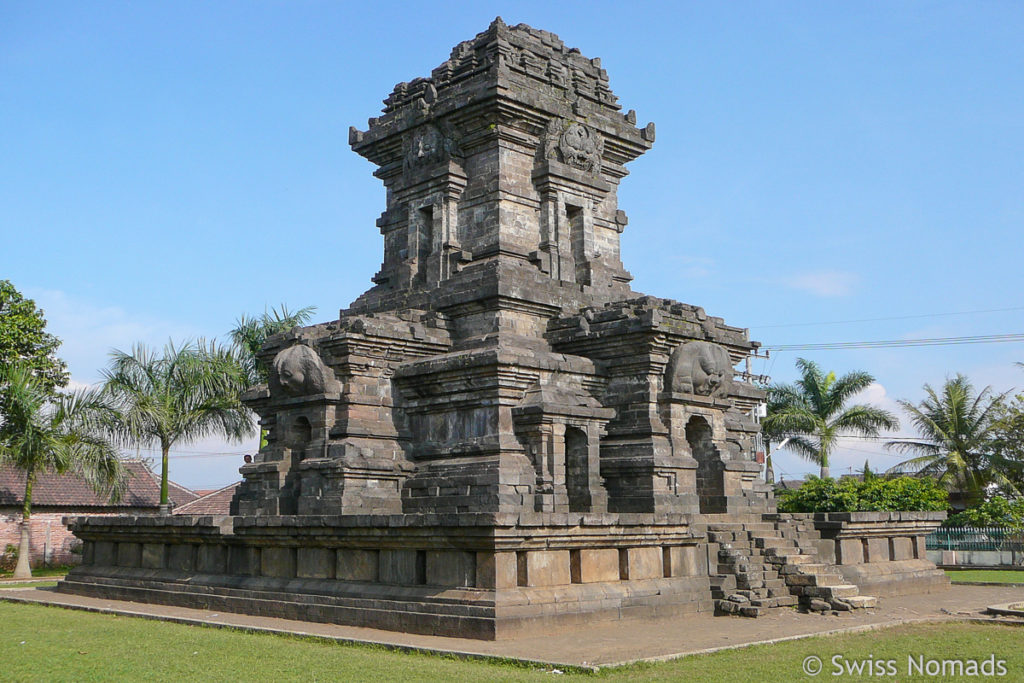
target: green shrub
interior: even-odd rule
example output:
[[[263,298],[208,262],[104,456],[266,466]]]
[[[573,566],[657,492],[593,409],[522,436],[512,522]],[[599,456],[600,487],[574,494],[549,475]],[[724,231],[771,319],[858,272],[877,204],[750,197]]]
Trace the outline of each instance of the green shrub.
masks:
[[[19,553],[19,547],[9,543],[1,554],[0,552],[0,571],[5,572],[13,571],[16,566]]]
[[[994,496],[980,504],[950,516],[943,525],[948,526],[1003,527],[1014,528],[1024,528],[1024,499],[1019,499],[1012,501],[1002,496]]]
[[[863,481],[850,478],[840,480],[811,478],[798,489],[782,490],[777,493],[778,511],[783,512],[843,512],[866,511],[941,511],[947,509],[947,492],[933,480],[908,477],[888,478],[871,477]]]

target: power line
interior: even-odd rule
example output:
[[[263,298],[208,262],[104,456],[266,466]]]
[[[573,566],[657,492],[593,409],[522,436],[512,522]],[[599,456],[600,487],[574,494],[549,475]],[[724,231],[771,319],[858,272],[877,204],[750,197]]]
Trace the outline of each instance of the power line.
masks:
[[[911,339],[816,343],[777,345],[769,345],[762,347],[766,350],[778,351],[833,350],[887,348],[938,346],[995,343],[1024,343],[1024,333],[1015,333],[1011,334],[981,335],[954,337]]]
[[[1024,310],[1024,307],[1013,307],[967,311],[922,314],[869,318],[833,321],[808,322],[760,325],[751,325],[750,328],[765,329],[792,327],[805,327],[825,325],[847,324],[869,322],[916,319],[942,317],[986,313],[1015,311]]]

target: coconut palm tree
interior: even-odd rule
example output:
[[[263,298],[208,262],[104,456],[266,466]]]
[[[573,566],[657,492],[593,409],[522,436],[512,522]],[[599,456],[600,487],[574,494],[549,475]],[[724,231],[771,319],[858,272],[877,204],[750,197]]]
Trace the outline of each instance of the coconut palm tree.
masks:
[[[901,399],[900,405],[910,416],[911,422],[920,434],[919,439],[898,439],[887,443],[886,447],[899,453],[915,455],[893,467],[890,471],[931,475],[952,489],[966,492],[968,505],[972,506],[984,499],[986,489],[993,483],[1011,491],[1015,488],[1007,475],[1019,471],[1021,464],[1002,455],[994,442],[998,413],[1007,394],[994,394],[989,386],[977,393],[968,378],[959,374],[947,380],[939,392],[924,384],[925,398],[918,405]]]
[[[273,308],[258,317],[250,317],[243,314],[236,322],[236,326],[229,333],[247,372],[250,386],[267,381],[269,370],[256,355],[269,337],[307,323],[317,308],[310,306],[291,312],[283,303],[280,308]]]
[[[769,434],[788,437],[787,447],[803,457],[819,465],[821,479],[830,477],[829,460],[840,436],[846,434],[875,436],[883,429],[895,429],[899,425],[897,418],[887,411],[870,405],[862,404],[847,406],[847,401],[876,381],[867,372],[852,372],[837,378],[834,372],[824,373],[816,363],[800,358],[796,363],[802,377],[793,384],[770,386],[768,398],[768,416],[761,421]]]
[[[111,352],[110,366],[104,372],[104,391],[110,398],[116,414],[116,431],[124,445],[158,445],[161,452],[161,511],[169,513],[168,488],[168,458],[170,449],[177,444],[190,443],[205,437],[219,435],[233,441],[240,441],[254,432],[253,416],[238,398],[248,383],[245,367],[235,350],[201,341],[177,346],[169,341],[160,356],[143,345],[136,345],[130,354],[116,349]]]
[[[115,447],[108,438],[105,429],[110,413],[101,393],[92,389],[68,394],[55,394],[48,390],[44,379],[36,377],[28,365],[17,362],[0,368],[0,386],[4,387],[7,400],[0,424],[0,461],[9,462],[26,474],[18,559],[14,578],[31,578],[30,559],[30,523],[33,486],[40,472],[51,471],[61,474],[71,472],[81,477],[100,494],[109,494],[114,502],[119,499],[123,491],[125,472]]]

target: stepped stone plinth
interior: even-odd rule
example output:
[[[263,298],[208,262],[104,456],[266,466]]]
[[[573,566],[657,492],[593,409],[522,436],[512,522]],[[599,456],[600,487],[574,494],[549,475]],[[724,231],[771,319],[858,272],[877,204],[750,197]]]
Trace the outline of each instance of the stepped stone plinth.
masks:
[[[272,337],[259,354],[272,370],[269,382],[244,396],[268,434],[225,517],[81,518],[72,527],[85,542],[84,561],[60,590],[426,633],[493,638],[602,620],[665,616],[737,604],[749,616],[802,599],[848,600],[851,595],[828,571],[810,571],[815,548],[784,536],[786,523],[762,520],[775,510],[771,492],[760,476],[757,410],[765,395],[734,368],[758,348],[745,331],[692,305],[636,293],[620,257],[620,239],[629,222],[616,197],[628,163],[653,147],[656,128],[620,106],[601,63],[565,46],[554,34],[496,20],[427,76],[398,84],[366,128],[348,131],[352,150],[374,163],[388,199],[377,225],[384,239],[384,260],[369,289],[333,320]]]

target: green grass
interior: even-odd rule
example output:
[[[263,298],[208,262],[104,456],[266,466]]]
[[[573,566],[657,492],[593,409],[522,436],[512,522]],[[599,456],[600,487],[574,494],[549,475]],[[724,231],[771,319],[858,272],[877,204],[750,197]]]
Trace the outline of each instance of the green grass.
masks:
[[[1024,584],[1024,571],[1006,570],[987,570],[978,569],[974,570],[947,570],[947,574],[953,583],[972,582],[1015,583]]]
[[[40,581],[36,582],[0,582],[0,589],[19,588],[38,588],[53,587],[57,585],[58,581]]]
[[[515,665],[391,651],[382,648],[338,644],[311,639],[190,626],[26,604],[0,603],[0,678],[6,681],[200,680],[205,681],[265,680],[454,681],[528,681],[553,679],[549,671]],[[812,680],[801,672],[801,663],[810,654],[822,658],[825,667],[820,677],[833,680],[831,658],[838,653],[853,661],[872,658],[896,660],[900,680],[945,680],[927,676],[916,678],[906,676],[908,655],[935,658],[985,659],[991,654],[1006,661],[1007,681],[1024,679],[1024,629],[994,624],[945,623],[917,625],[843,636],[813,638],[697,656],[669,662],[603,670],[597,674],[568,673],[557,680],[727,680],[731,682]]]
[[[47,577],[63,577],[72,567],[68,565],[60,565],[51,567],[40,567],[32,569],[32,574],[34,578]],[[0,571],[0,579],[6,579],[12,577],[14,571]]]

